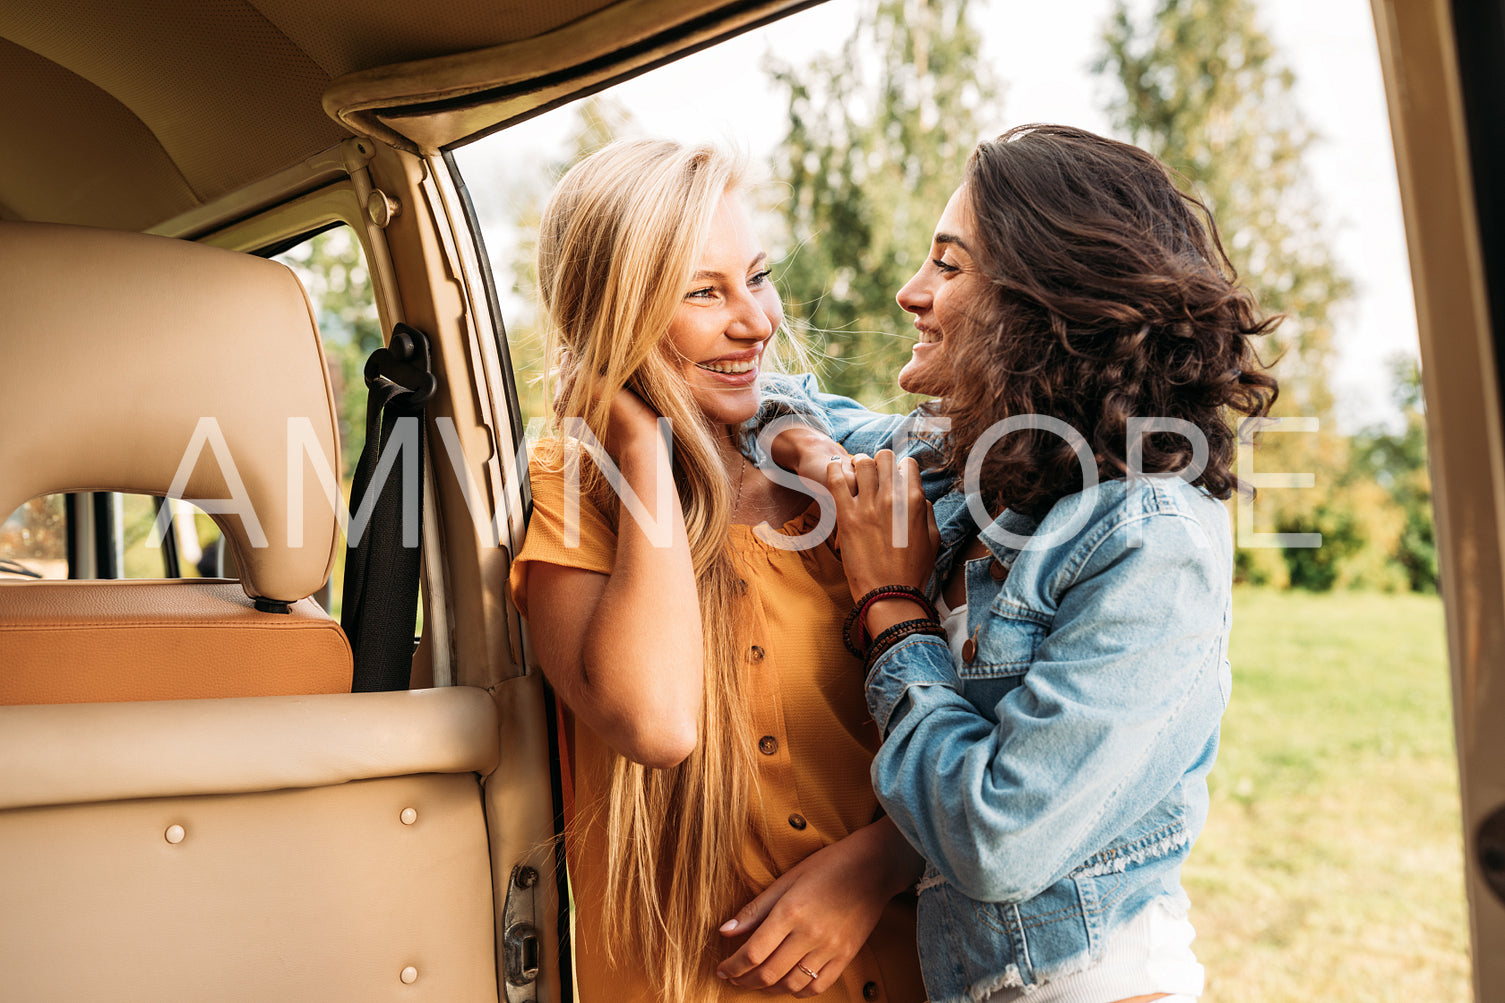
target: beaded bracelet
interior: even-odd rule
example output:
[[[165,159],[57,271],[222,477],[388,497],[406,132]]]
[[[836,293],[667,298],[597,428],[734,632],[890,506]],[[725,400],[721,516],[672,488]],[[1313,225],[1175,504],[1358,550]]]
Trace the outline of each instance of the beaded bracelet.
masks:
[[[921,606],[928,620],[939,623],[940,619],[938,611],[932,602],[919,589],[903,585],[893,585],[877,588],[865,595],[858,605],[858,611],[855,622],[863,642],[860,657],[866,658],[872,643],[866,624],[866,617],[873,604],[884,599],[893,598],[907,599]]]
[[[922,635],[945,637],[944,628],[938,623],[925,619],[917,619],[899,623],[887,628],[874,638],[869,648],[865,662],[869,668],[891,648],[904,639],[911,636]]]
[[[938,623],[940,618],[936,607],[919,589],[905,585],[887,585],[873,589],[858,600],[843,623],[843,638],[846,648],[854,657],[865,659],[869,642],[865,619],[868,610],[873,603],[886,598],[901,598],[913,601],[922,607],[930,619]],[[860,632],[861,644],[854,637],[854,626]]]

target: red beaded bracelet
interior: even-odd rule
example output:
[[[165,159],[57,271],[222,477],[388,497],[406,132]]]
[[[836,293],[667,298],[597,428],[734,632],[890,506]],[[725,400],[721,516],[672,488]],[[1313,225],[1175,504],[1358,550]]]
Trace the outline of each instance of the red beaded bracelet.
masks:
[[[888,598],[901,598],[915,602],[925,611],[930,621],[939,624],[939,614],[935,606],[923,592],[916,588],[906,585],[888,585],[875,588],[859,599],[843,624],[843,640],[848,651],[858,658],[866,660],[870,641],[865,622],[866,614],[873,603]],[[854,626],[859,633],[854,635]]]

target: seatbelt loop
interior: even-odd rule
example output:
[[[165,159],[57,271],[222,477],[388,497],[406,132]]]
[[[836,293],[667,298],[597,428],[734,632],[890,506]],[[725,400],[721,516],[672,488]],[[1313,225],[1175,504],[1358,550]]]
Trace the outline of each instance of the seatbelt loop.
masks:
[[[351,644],[354,661],[353,692],[402,690],[409,687],[420,575],[420,548],[403,546],[402,533],[405,514],[421,520],[427,402],[437,390],[437,380],[431,370],[430,346],[424,333],[406,324],[397,324],[388,346],[375,351],[366,363],[365,376],[368,388],[367,439],[352,482],[351,511],[362,512],[376,472],[382,468],[382,456],[400,419],[415,418],[419,427],[412,467],[417,477],[417,513],[404,513],[405,477],[384,476],[378,485],[370,516],[357,544],[347,546],[341,624]]]

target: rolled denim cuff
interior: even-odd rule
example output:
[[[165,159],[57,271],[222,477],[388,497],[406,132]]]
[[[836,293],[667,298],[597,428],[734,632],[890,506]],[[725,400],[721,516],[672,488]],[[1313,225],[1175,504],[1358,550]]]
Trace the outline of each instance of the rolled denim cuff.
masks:
[[[738,444],[741,452],[756,463],[764,463],[768,458],[758,447],[758,434],[766,425],[780,418],[792,417],[828,436],[833,435],[833,427],[823,407],[815,396],[819,391],[811,376],[793,377],[782,374],[766,374],[759,384],[762,397],[758,412],[738,428]]]
[[[761,411],[758,415],[739,426],[736,431],[738,449],[745,457],[766,470],[773,463],[767,452],[761,448],[759,441],[760,433],[773,421],[786,417],[792,417],[798,422],[831,438],[831,426],[822,416],[797,413],[792,414],[770,413],[766,420]],[[778,433],[771,433],[772,438]]]
[[[832,426],[821,403],[808,394],[800,391],[805,389],[798,381],[787,379],[774,380],[768,379],[761,385],[762,397],[757,414],[751,421],[760,427],[780,417],[799,417],[812,427],[831,435]]]
[[[889,734],[891,719],[912,688],[939,685],[955,688],[957,680],[949,646],[944,638],[928,635],[911,635],[890,648],[871,666],[866,683],[866,696],[871,715],[885,737]]]

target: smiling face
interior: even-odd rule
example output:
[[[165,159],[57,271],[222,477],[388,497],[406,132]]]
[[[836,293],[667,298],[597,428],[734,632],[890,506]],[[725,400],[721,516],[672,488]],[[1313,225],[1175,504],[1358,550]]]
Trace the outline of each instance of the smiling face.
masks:
[[[757,385],[761,355],[783,318],[781,302],[769,276],[767,258],[739,199],[730,193],[723,197],[713,218],[708,239],[685,294],[671,322],[666,339],[702,412],[715,424],[737,425],[756,414],[761,396]]]
[[[901,307],[914,315],[920,340],[913,346],[912,357],[899,372],[898,381],[904,391],[934,397],[944,397],[952,387],[952,356],[965,319],[977,297],[987,285],[973,258],[977,245],[970,203],[964,185],[953,193],[937,225],[927,261],[896,295]]]

